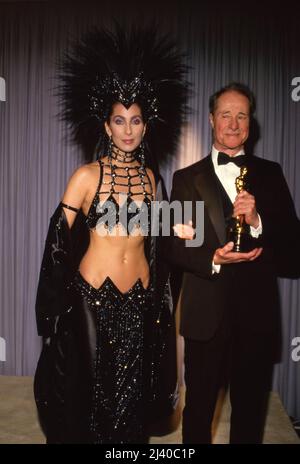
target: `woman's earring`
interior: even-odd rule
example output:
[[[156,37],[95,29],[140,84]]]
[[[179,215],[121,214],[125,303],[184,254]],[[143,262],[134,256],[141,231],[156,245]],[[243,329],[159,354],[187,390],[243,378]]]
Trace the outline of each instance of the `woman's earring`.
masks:
[[[112,135],[109,135],[108,138],[109,138],[108,145],[108,158],[111,159],[113,146]]]
[[[141,164],[144,168],[145,166],[145,146],[143,138],[142,140],[139,147],[140,148],[139,155],[138,154],[140,161]]]

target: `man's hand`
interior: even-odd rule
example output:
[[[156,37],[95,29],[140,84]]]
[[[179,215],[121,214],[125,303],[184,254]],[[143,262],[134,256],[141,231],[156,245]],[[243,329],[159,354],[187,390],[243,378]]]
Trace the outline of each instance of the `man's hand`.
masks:
[[[262,248],[256,248],[247,253],[233,252],[232,251],[234,244],[233,242],[229,242],[222,248],[218,248],[215,253],[213,259],[213,263],[217,265],[242,262],[251,261],[255,260],[258,256],[260,256],[262,252]]]
[[[237,196],[233,205],[234,209],[233,210],[233,216],[236,217],[242,215],[244,215],[246,223],[251,226],[255,228],[259,227],[259,218],[256,210],[256,206],[255,197],[248,192],[243,189]]]

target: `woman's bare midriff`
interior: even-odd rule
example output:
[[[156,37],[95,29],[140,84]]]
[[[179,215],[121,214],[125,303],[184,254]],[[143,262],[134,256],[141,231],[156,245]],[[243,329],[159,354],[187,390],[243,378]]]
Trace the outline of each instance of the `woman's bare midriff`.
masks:
[[[80,273],[85,280],[95,288],[99,288],[108,276],[111,279],[120,292],[125,293],[140,279],[144,287],[147,288],[149,284],[149,267],[144,252],[144,236],[110,236],[102,237],[97,234],[97,231],[90,231],[90,243],[88,248],[80,263],[79,268]]]

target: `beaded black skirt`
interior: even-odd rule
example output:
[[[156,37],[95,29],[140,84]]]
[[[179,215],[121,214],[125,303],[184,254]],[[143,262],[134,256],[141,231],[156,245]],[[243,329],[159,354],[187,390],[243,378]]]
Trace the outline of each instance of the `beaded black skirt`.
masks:
[[[78,270],[70,286],[70,309],[59,321],[55,345],[55,367],[51,380],[52,385],[50,398],[52,419],[48,420],[47,443],[97,443],[101,444],[136,443],[145,442],[145,415],[149,381],[149,370],[145,338],[148,316],[153,306],[153,290],[151,284],[146,290],[139,279],[129,291],[123,295],[108,276],[98,290],[85,281]]]

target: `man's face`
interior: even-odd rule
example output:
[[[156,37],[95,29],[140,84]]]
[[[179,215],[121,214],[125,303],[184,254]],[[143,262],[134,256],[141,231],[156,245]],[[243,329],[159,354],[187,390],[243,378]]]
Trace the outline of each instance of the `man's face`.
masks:
[[[216,107],[214,113],[210,115],[210,121],[214,134],[214,145],[217,150],[222,151],[230,155],[234,155],[243,148],[243,145],[247,139],[249,134],[249,101],[247,97],[235,91],[227,91],[218,98]]]

